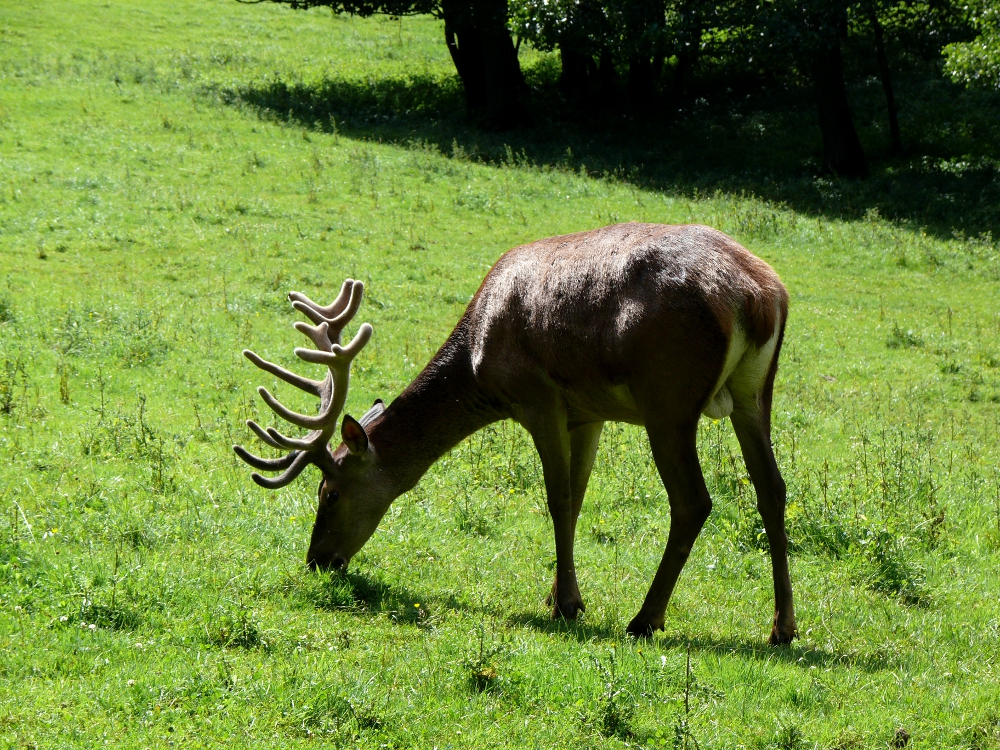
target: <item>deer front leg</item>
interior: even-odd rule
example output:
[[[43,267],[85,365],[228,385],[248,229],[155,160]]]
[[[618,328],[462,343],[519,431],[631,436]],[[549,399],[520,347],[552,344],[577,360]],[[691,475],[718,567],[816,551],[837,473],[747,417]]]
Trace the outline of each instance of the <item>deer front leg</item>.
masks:
[[[696,450],[696,421],[689,427],[646,425],[655,463],[668,493],[671,516],[667,545],[656,574],[640,610],[627,627],[627,632],[633,636],[648,637],[656,630],[663,629],[666,608],[677,580],[712,506],[711,500],[704,482]]]
[[[575,539],[575,531],[590,475],[593,468],[603,426],[603,421],[578,426],[569,431],[570,451],[570,482],[572,505],[573,538]],[[554,605],[558,602],[558,573],[554,578],[550,593],[545,604]],[[581,599],[579,606],[582,612],[584,606]]]
[[[529,422],[528,426],[541,460],[550,514],[553,520],[556,552],[556,575],[552,594],[553,604],[552,617],[557,618],[575,619],[585,608],[578,588],[574,560],[575,517],[571,477],[571,443],[564,413],[547,411]]]

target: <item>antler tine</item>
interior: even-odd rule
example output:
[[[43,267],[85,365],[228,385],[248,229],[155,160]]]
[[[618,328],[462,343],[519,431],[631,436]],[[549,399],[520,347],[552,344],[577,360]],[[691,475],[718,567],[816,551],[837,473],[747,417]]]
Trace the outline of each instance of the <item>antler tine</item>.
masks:
[[[319,396],[322,381],[317,381],[303,377],[280,366],[263,359],[248,349],[243,349],[243,355],[259,368],[274,375],[292,385],[313,395]]]
[[[364,323],[359,328],[357,333],[350,343],[344,346],[335,343],[332,347],[333,352],[338,358],[347,357],[346,364],[349,364],[353,359],[368,342],[373,332],[373,328],[369,323]]]
[[[328,321],[331,334],[331,342],[336,345],[340,343],[340,336],[344,328],[355,316],[361,304],[364,291],[364,283],[360,281],[355,281],[352,286],[348,303],[345,309],[334,318]]]
[[[294,480],[312,460],[310,454],[303,452],[294,454],[295,457],[288,468],[280,475],[274,478],[266,478],[255,472],[251,476],[254,482],[267,489],[277,489],[286,486]]]
[[[237,456],[252,467],[256,469],[267,470],[283,470],[288,468],[293,462],[299,452],[295,451],[287,455],[277,459],[268,459],[262,458],[250,453],[239,445],[232,445],[233,449]]]
[[[351,279],[346,279],[336,299],[330,305],[324,306],[313,301],[303,294],[295,291],[289,293],[288,297],[292,302],[294,308],[301,311],[317,324],[323,321],[332,319],[339,315],[348,305],[350,300],[352,289],[355,282]]]
[[[304,415],[289,409],[282,404],[263,386],[259,386],[257,390],[261,397],[268,406],[283,419],[299,427],[315,430],[320,430],[327,426],[331,419],[335,421],[338,414],[331,414],[329,408],[314,416]]]
[[[324,430],[311,432],[306,438],[290,438],[277,431],[275,428],[269,427],[266,431],[270,439],[275,443],[277,447],[287,450],[298,450],[306,452],[314,452],[322,448],[328,441],[333,432],[332,426]]]
[[[304,314],[317,325],[323,322],[329,323],[329,337],[331,342],[335,344],[340,343],[340,336],[345,326],[356,314],[361,304],[365,285],[360,281],[351,281],[348,300],[341,309],[339,303],[344,294],[343,290],[335,303],[327,307],[321,307],[300,293],[294,293],[293,307]],[[324,314],[330,312],[337,309],[336,315],[329,316]],[[348,288],[348,282],[345,282],[344,289]]]
[[[321,322],[318,326],[311,326],[298,320],[294,325],[294,328],[311,339],[318,349],[322,351],[331,351],[332,343],[329,337],[329,324],[325,321]]]
[[[280,449],[284,447],[273,439],[264,428],[263,428],[253,420],[247,420],[246,422],[247,426],[251,429],[260,440],[271,447]]]
[[[332,369],[341,367],[350,364],[353,359],[367,343],[373,332],[371,324],[365,323],[359,329],[357,333],[350,343],[344,346],[337,344],[332,345],[332,352],[326,352],[298,347],[293,352],[304,361],[316,364],[325,364]]]

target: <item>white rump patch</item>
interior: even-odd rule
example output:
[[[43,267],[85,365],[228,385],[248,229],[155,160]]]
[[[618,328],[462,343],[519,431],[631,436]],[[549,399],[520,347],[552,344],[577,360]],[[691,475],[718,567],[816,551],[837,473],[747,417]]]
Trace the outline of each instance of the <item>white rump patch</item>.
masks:
[[[763,388],[777,344],[778,336],[782,322],[779,308],[775,321],[775,328],[769,340],[759,348],[749,344],[741,324],[737,320],[730,340],[723,369],[715,391],[701,412],[712,419],[723,419],[732,413],[734,406],[733,391],[742,402],[759,395]]]

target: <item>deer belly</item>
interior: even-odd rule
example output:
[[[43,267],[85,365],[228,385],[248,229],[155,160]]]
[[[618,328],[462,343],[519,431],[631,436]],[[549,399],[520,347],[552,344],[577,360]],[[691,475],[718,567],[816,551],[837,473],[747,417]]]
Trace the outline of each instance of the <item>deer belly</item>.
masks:
[[[571,422],[606,421],[618,421],[641,425],[641,419],[629,387],[623,384],[585,390],[566,390],[565,395]]]

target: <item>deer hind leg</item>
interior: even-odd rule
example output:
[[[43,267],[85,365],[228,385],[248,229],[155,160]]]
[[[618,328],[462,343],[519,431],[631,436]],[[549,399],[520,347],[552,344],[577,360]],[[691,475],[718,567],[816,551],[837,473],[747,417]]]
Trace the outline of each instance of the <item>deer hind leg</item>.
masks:
[[[697,415],[681,424],[664,425],[647,422],[646,427],[656,465],[667,491],[670,505],[671,520],[666,548],[653,581],[642,606],[627,628],[629,634],[641,637],[650,636],[655,630],[663,629],[665,611],[678,577],[709,514],[712,504],[699,464],[696,446]]]
[[[570,454],[570,486],[572,503],[571,510],[574,540],[577,521],[580,513],[588,482],[593,468],[601,434],[604,425],[603,421],[581,425],[569,430]],[[557,616],[562,611],[558,609],[558,572],[554,579],[550,593],[546,599],[546,604],[554,606],[553,615]],[[583,599],[578,597],[576,604],[580,611],[584,610]]]
[[[734,407],[730,416],[749,473],[757,495],[758,507],[767,535],[772,565],[775,600],[775,608],[770,643],[776,645],[789,643],[797,634],[787,553],[788,543],[785,525],[786,486],[776,463],[772,448],[770,424],[771,398],[776,367],[773,359],[762,382],[754,389],[740,382],[739,376],[732,378]],[[776,350],[772,356],[776,359]]]

